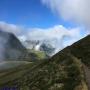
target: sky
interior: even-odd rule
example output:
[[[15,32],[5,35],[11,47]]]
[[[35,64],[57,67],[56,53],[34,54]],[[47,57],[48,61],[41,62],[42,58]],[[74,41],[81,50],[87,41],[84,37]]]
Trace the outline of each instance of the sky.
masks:
[[[19,25],[23,25],[25,27],[35,27],[44,28],[51,27],[57,24],[58,26],[58,24],[62,24],[67,27],[68,27],[70,26],[68,25],[73,26],[75,25],[70,22],[68,22],[68,23],[63,20],[56,15],[57,14],[52,14],[51,10],[43,5],[41,2],[41,0],[0,0],[0,21],[5,21],[5,22]]]
[[[56,24],[59,24],[60,22],[57,17],[56,17],[46,8],[41,4],[40,0],[0,0],[0,14],[1,12],[0,16],[0,20],[2,21],[6,21],[6,22],[15,24],[20,25],[24,25],[26,27],[33,27],[46,28],[50,26],[52,26]]]
[[[55,48],[61,49],[67,46],[84,37],[88,34],[90,33],[89,27],[90,21],[90,9],[89,11],[90,5],[90,1],[88,0],[0,0],[0,29],[4,31],[11,32],[17,36],[21,41],[27,40],[34,40],[32,39],[40,40],[49,39],[47,40],[52,41],[55,43],[51,43],[55,46]]]

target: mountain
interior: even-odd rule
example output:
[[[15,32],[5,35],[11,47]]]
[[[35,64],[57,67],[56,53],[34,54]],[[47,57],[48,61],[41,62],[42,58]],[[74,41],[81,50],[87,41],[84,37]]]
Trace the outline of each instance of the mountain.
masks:
[[[42,51],[43,52],[32,50],[27,49],[29,50],[27,50],[15,35],[11,33],[5,32],[0,30],[0,60],[3,61],[3,60],[8,61],[9,60],[10,61],[14,60],[12,61],[25,61],[23,60],[28,61],[32,61],[44,59],[47,57],[49,57]]]
[[[0,30],[0,58],[1,62],[3,60],[9,60],[7,59],[12,60],[16,60],[24,57],[27,51],[26,50],[26,49],[16,37],[14,34],[6,32]]]
[[[37,49],[35,48],[37,45],[41,45],[40,44],[39,40],[25,40],[24,42],[23,40],[23,45],[28,49]]]
[[[76,57],[82,60],[83,63],[89,67],[90,67],[90,35],[89,35],[85,38],[84,38],[81,40],[75,43],[70,47],[67,49],[70,49],[71,53]]]
[[[28,57],[32,58],[32,61],[37,61],[45,59],[50,58],[44,51],[41,51],[37,50],[39,51],[32,49],[27,49],[28,53]],[[29,61],[30,61],[30,60],[29,59]]]
[[[23,45],[28,49],[36,51],[43,51],[47,56],[51,56],[55,53],[55,49],[50,42],[51,41],[45,40],[27,40],[23,42]]]
[[[45,55],[51,56],[55,53],[55,49],[52,45],[47,43],[46,45],[46,43],[42,43],[39,49],[41,51],[45,52],[47,54]]]
[[[30,64],[26,65],[27,66],[20,67],[16,70],[18,71],[12,70],[11,72],[11,70],[5,74],[4,73],[4,78],[2,73],[1,72],[0,81],[0,86],[1,88],[6,87],[15,87],[19,89],[26,90],[90,90],[90,60],[90,35],[86,37],[73,44],[72,45],[65,48],[61,51],[56,54],[49,59],[41,61],[40,63],[34,63],[36,64],[31,67]],[[8,78],[11,77],[12,75],[12,78]],[[13,77],[14,76],[16,77]]]

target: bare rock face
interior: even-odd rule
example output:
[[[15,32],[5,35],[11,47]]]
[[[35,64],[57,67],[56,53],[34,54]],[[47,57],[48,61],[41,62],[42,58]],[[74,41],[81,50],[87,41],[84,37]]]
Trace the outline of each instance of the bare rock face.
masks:
[[[7,33],[7,32],[0,31],[0,58],[1,62],[3,60],[13,60],[11,59],[15,60],[18,59],[23,58],[26,53],[26,49],[25,48],[21,43],[16,37],[16,36],[11,33]]]

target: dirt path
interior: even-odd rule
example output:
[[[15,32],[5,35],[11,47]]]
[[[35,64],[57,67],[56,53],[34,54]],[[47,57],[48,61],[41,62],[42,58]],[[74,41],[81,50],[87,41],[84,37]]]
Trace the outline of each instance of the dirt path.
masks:
[[[88,90],[90,90],[90,69],[86,66],[84,64],[84,70],[86,78],[86,79],[88,86]]]

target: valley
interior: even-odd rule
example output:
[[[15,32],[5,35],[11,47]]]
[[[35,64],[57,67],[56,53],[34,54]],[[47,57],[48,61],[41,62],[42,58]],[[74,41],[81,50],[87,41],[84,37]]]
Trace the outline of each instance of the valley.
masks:
[[[19,46],[18,50],[22,53],[20,57],[17,58],[17,54],[15,58],[13,59],[9,57],[12,57],[12,54],[5,54],[8,58],[2,61],[0,61],[0,89],[2,90],[2,88],[7,87],[16,87],[17,89],[18,90],[90,90],[90,77],[89,79],[90,72],[89,67],[90,69],[90,35],[88,35],[88,36],[69,46],[60,51],[51,57],[48,57],[44,52],[40,51],[39,52],[34,50],[28,50],[23,47],[20,46],[23,44],[19,43]],[[16,47],[12,47],[12,42],[10,45],[12,48],[9,47],[11,52],[14,49],[16,49]],[[19,42],[16,39],[17,43]],[[17,46],[18,48],[18,45],[16,45]],[[15,51],[14,53],[16,53]]]

